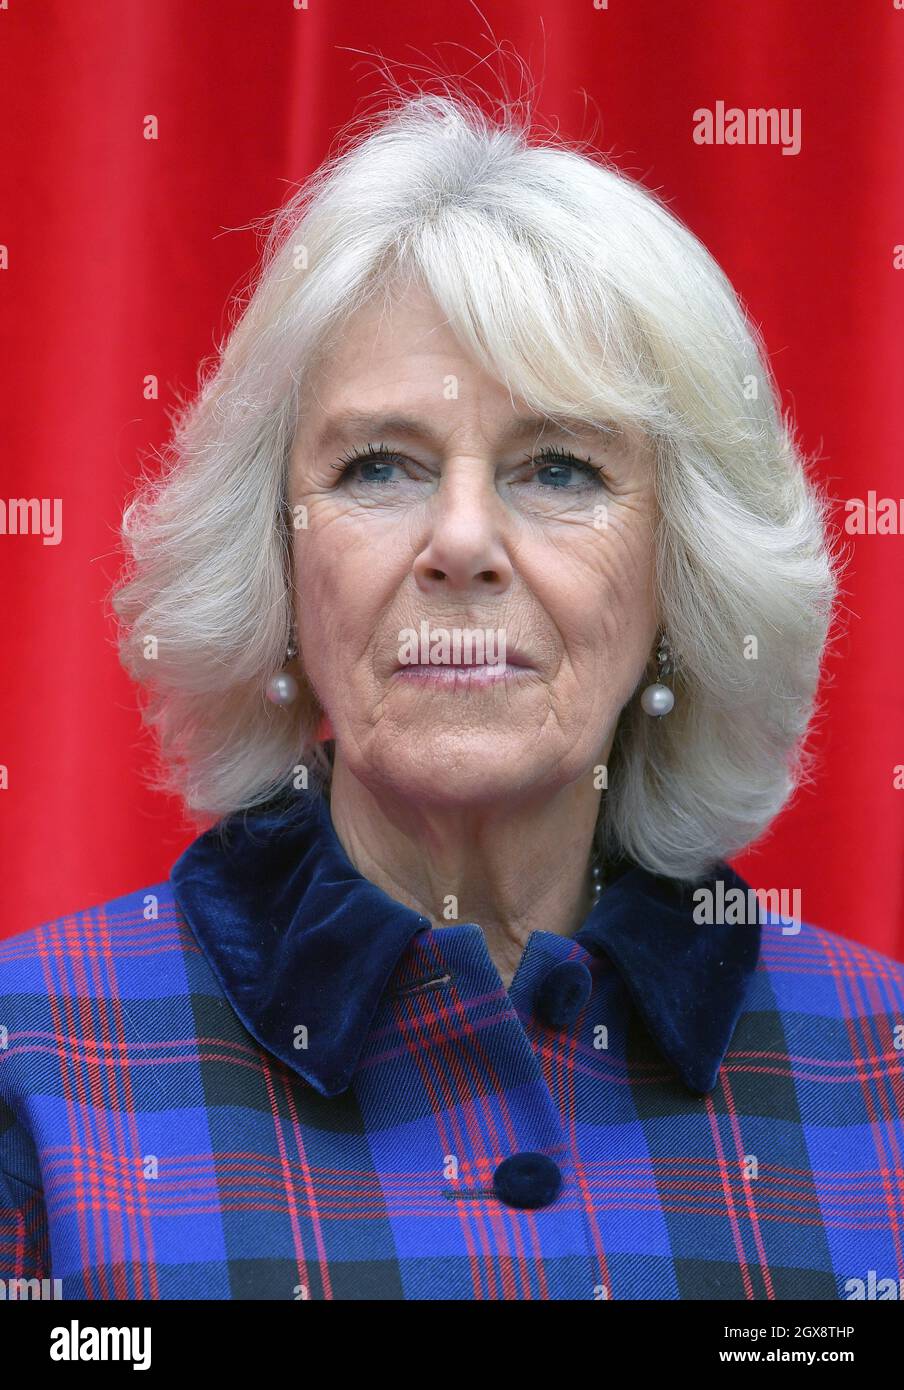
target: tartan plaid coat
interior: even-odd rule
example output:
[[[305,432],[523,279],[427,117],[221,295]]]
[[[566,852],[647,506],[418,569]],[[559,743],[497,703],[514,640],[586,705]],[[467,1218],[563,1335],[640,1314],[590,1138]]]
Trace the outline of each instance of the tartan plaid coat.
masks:
[[[57,1279],[64,1299],[838,1299],[889,1294],[904,1275],[904,965],[822,930],[781,921],[700,926],[690,888],[625,865],[573,939],[535,930],[506,991],[475,923],[435,927],[361,877],[342,851],[325,801],[308,796],[294,808],[274,805],[206,832],[178,859],[168,880],[0,942],[0,1297],[24,1297],[37,1289],[16,1280]],[[707,886],[747,890],[724,863]]]

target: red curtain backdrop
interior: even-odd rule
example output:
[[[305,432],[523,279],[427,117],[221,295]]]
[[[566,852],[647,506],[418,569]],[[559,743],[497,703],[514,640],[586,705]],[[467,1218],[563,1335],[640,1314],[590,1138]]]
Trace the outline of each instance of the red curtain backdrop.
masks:
[[[260,248],[254,225],[324,159],[341,125],[368,106],[385,82],[377,59],[383,54],[403,80],[426,61],[498,92],[490,35],[517,50],[539,82],[537,107],[568,138],[587,138],[665,198],[719,260],[763,331],[785,399],[832,495],[849,558],[842,619],[825,671],[815,777],[759,845],[735,863],[755,886],[799,888],[804,919],[904,958],[904,789],[895,789],[895,769],[904,763],[904,651],[901,534],[844,535],[847,498],[901,497],[904,273],[900,248],[904,240],[904,17],[899,0],[731,3],[727,0],[481,0],[426,6],[419,0],[297,0],[85,0],[79,5],[2,0],[0,12],[2,459],[0,498],[62,499],[61,543],[45,546],[39,535],[0,535],[3,673],[0,707],[1,934],[9,934],[162,878],[193,833],[176,804],[146,790],[152,753],[130,684],[118,667],[104,598],[117,572],[117,521],[142,461],[166,436],[171,408],[193,388],[197,368],[227,327],[226,300],[247,280]],[[786,156],[779,145],[695,144],[693,112],[729,106],[800,110],[801,152]],[[159,380],[159,399],[145,399],[145,378]],[[147,116],[157,117],[158,139],[144,138]]]

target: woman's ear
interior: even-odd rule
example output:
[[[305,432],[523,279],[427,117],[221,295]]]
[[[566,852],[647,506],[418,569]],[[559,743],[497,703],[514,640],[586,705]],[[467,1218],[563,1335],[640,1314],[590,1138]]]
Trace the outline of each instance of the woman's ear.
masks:
[[[331,722],[308,678],[300,653],[296,658],[296,676],[299,688],[299,698],[297,707],[303,727],[313,730],[313,739],[315,743],[323,743],[333,740],[335,736]]]

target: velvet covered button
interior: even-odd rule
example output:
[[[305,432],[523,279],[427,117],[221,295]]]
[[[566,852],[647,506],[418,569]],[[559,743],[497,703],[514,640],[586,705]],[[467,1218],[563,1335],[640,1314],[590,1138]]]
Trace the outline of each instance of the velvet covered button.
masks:
[[[493,1183],[496,1194],[502,1202],[510,1206],[520,1208],[536,1208],[548,1205],[555,1199],[561,1187],[562,1175],[558,1165],[546,1155],[536,1152],[525,1152],[512,1155],[499,1164],[494,1174]]]
[[[543,979],[538,989],[535,1001],[537,1011],[547,1024],[555,1028],[565,1028],[574,1023],[590,996],[592,987],[592,977],[586,965],[579,961],[563,961],[553,967]]]

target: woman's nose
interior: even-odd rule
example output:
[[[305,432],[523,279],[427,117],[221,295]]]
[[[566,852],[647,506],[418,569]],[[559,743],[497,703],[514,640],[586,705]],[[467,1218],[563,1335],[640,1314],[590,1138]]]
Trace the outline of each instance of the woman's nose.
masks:
[[[511,583],[513,570],[503,538],[504,507],[492,483],[472,474],[446,475],[431,501],[427,536],[413,566],[418,586],[425,591],[485,594],[505,591]]]

